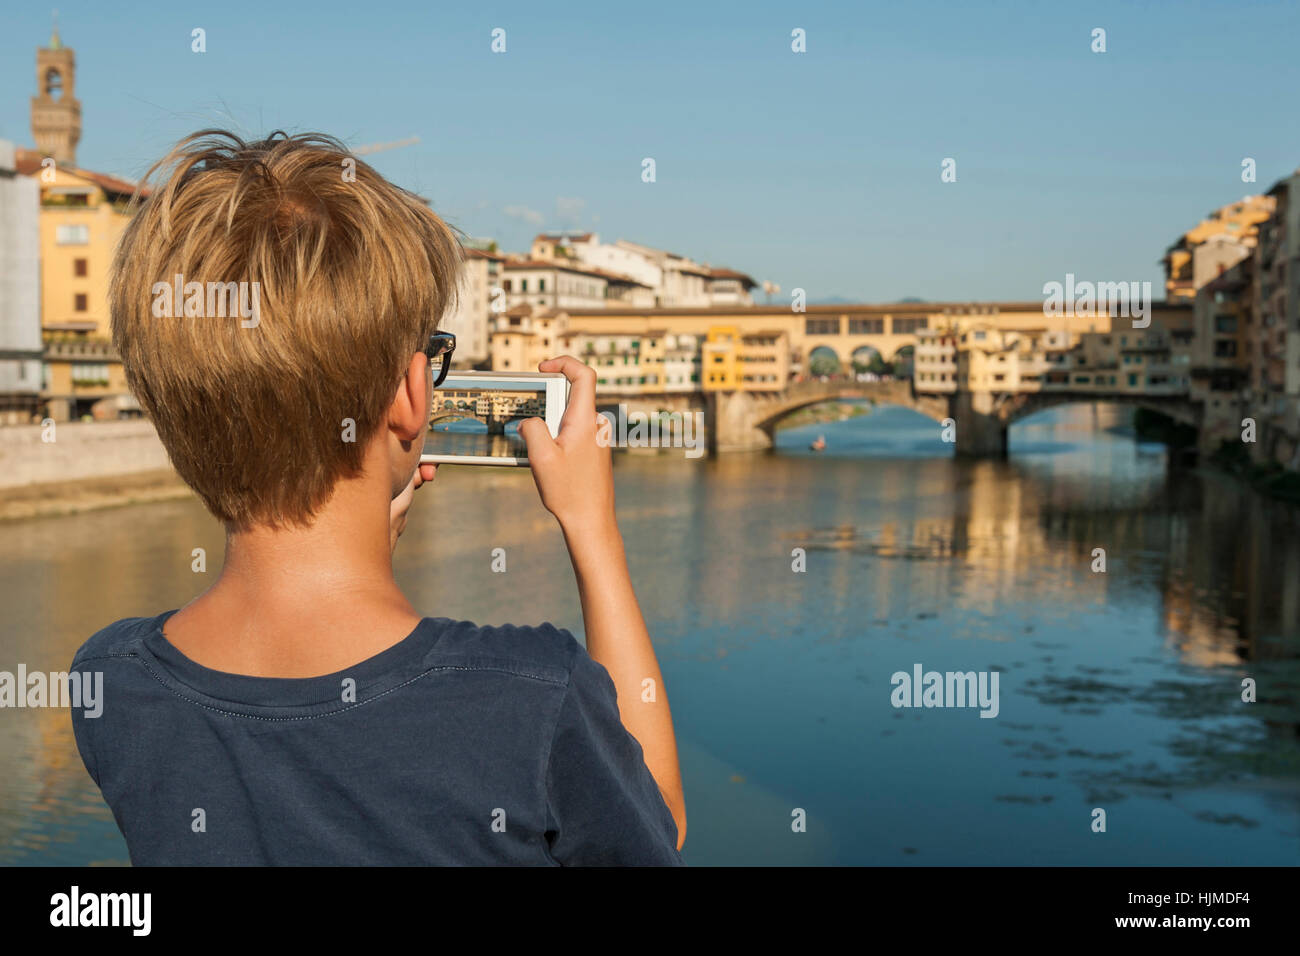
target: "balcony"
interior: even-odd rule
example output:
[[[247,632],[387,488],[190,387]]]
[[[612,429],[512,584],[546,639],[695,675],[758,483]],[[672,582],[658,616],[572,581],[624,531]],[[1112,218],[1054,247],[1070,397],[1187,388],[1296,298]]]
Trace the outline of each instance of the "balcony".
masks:
[[[47,336],[45,343],[45,361],[85,361],[120,362],[119,357],[110,341],[80,337],[61,337]]]

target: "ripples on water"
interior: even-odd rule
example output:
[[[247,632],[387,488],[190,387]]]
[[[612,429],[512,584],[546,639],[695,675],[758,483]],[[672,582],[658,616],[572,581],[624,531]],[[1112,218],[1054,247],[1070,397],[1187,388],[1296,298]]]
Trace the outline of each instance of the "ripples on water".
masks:
[[[656,641],[677,724],[690,820],[686,857],[692,863],[875,863],[1294,864],[1300,854],[1300,538],[1296,513],[1218,477],[1166,470],[1163,450],[1110,431],[1117,412],[1075,406],[1039,416],[1013,429],[1008,462],[955,462],[933,423],[900,409],[780,433],[777,453],[704,460],[628,455],[617,462],[619,510],[641,602]],[[0,668],[64,669],[80,641],[109,620],[181,605],[209,580],[189,570],[193,547],[220,554],[221,533],[197,503],[181,501],[5,525],[1,556],[6,613]],[[493,623],[550,620],[579,631],[578,603],[560,538],[524,470],[448,468],[420,495],[398,553],[398,579],[425,612]],[[77,755],[66,712],[18,710],[0,714],[0,853],[5,863],[112,863],[126,860],[125,847]],[[974,709],[893,709],[889,675],[917,663],[931,671],[999,670],[1001,715],[981,720]],[[455,528],[438,523],[425,495],[454,499]],[[1258,682],[1259,703],[1242,704],[1240,683],[1248,675]],[[495,547],[507,548],[508,573],[488,570]],[[1108,833],[1091,833],[1092,808],[1107,810]],[[1107,573],[1090,571],[1094,548],[1106,549]],[[807,811],[807,833],[791,832],[793,809]],[[807,551],[807,573],[790,570],[794,548]],[[819,432],[830,446],[820,455],[806,449]]]

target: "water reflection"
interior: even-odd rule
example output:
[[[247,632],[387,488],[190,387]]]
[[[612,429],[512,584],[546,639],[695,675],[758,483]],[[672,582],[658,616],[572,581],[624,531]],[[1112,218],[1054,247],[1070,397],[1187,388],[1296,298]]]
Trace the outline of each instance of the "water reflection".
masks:
[[[618,458],[619,508],[638,591],[659,650],[679,729],[691,822],[686,855],[692,863],[1294,863],[1300,847],[1300,574],[1297,513],[1215,477],[1167,471],[1160,448],[1133,444],[1115,411],[1066,408],[1031,419],[1014,430],[1008,462],[956,462],[930,422],[895,408],[781,435],[778,453],[692,461],[680,456]],[[108,620],[180,605],[205,585],[189,568],[193,547],[220,554],[220,533],[196,503],[175,502],[7,525],[0,556],[8,615],[0,667],[64,668],[77,644]],[[490,622],[550,620],[577,629],[579,608],[563,546],[524,469],[446,469],[427,492],[457,502],[452,528],[418,504],[398,553],[398,578],[426,612]],[[75,752],[66,712],[0,712],[0,826],[6,862],[109,862],[126,858],[121,842]],[[893,710],[888,675],[919,662],[933,670],[1001,670],[1001,716],[984,721],[968,710]],[[1111,832],[1092,834],[1090,810],[1107,808]],[[492,548],[509,553],[508,574],[490,574]],[[1258,682],[1258,703],[1240,702],[1244,677]],[[791,832],[792,809],[807,811],[808,833]],[[827,434],[827,452],[806,452],[813,432]],[[791,570],[795,548],[805,549],[807,571]],[[1106,573],[1091,570],[1097,548],[1106,550]]]

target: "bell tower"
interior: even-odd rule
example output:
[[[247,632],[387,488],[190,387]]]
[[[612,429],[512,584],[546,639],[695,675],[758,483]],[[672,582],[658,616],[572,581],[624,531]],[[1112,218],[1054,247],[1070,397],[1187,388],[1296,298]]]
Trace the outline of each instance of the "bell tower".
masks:
[[[44,155],[53,157],[59,165],[75,166],[77,145],[81,134],[81,105],[75,94],[75,53],[61,43],[56,20],[48,47],[38,49],[36,59],[38,95],[31,98],[31,128],[37,151]]]

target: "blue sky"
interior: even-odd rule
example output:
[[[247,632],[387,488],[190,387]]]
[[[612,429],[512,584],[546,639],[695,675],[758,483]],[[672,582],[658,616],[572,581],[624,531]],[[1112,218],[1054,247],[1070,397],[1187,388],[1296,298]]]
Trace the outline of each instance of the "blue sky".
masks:
[[[278,128],[326,131],[356,145],[420,136],[422,144],[373,157],[377,169],[431,199],[437,210],[466,231],[521,250],[539,229],[579,228],[664,247],[804,290],[811,302],[839,296],[858,301],[1040,299],[1042,284],[1070,273],[1090,280],[1160,280],[1159,259],[1168,243],[1215,207],[1264,188],[1300,165],[1300,126],[1292,109],[1300,79],[1300,8],[1294,3],[736,3],[564,4],[302,3],[68,2],[58,2],[63,42],[76,50],[83,126],[79,165],[134,178],[184,133],[212,124],[256,134]],[[35,92],[34,49],[50,37],[50,9],[11,2],[0,44],[0,136],[31,146],[27,98]],[[1258,183],[1240,181],[1242,157],[1256,159]],[[506,29],[507,53],[490,53],[490,31]],[[190,52],[190,30],[206,29],[207,53]],[[1107,30],[1107,53],[1090,52],[1092,28]],[[642,158],[656,159],[657,183],[641,182]],[[957,183],[940,182],[940,163],[957,160]],[[794,27],[807,32],[807,53],[790,52]]]

